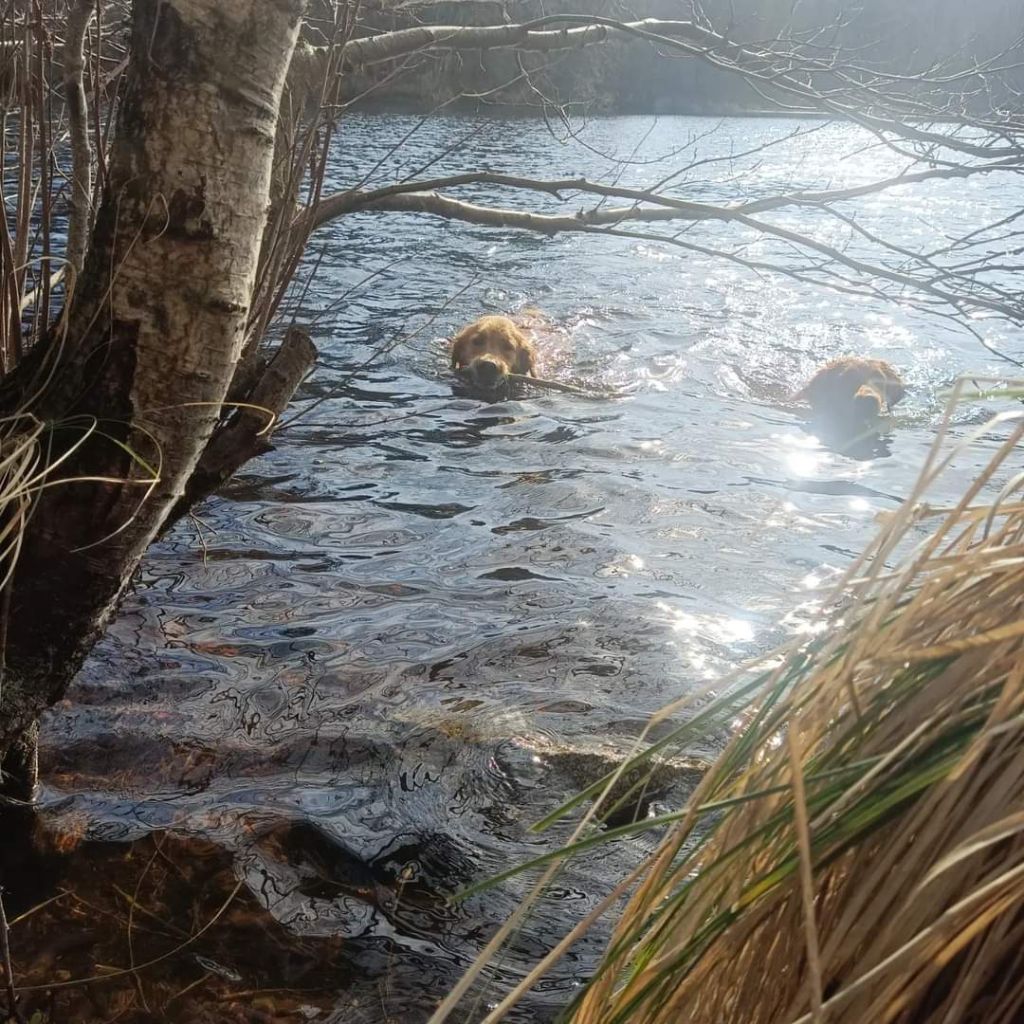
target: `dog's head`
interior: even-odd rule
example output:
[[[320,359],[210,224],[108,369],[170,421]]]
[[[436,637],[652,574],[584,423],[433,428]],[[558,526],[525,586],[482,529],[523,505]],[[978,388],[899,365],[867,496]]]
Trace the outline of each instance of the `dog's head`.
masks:
[[[533,345],[522,333],[513,321],[503,316],[485,316],[464,328],[455,337],[451,346],[451,368],[462,372],[474,388],[487,392],[499,391],[508,385],[508,374],[533,375],[535,358]]]
[[[870,375],[855,391],[852,402],[852,411],[855,418],[870,424],[891,413],[892,408],[905,396],[905,389],[900,379],[888,364],[880,361],[872,361]]]
[[[905,396],[905,389],[899,376],[891,366],[883,361],[851,357],[845,357],[833,361],[822,368],[796,397],[808,403],[815,418],[849,427],[874,425],[880,418],[888,416],[893,408]]]

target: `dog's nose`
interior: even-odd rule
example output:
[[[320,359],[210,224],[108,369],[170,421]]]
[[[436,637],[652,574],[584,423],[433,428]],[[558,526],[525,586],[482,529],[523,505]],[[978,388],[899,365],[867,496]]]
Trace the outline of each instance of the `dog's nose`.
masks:
[[[495,362],[489,359],[483,358],[472,361],[471,371],[474,382],[479,386],[487,388],[492,388],[499,384],[505,375],[501,367]]]
[[[879,395],[867,387],[862,387],[856,394],[853,401],[855,415],[865,419],[872,419],[881,416],[885,410]]]

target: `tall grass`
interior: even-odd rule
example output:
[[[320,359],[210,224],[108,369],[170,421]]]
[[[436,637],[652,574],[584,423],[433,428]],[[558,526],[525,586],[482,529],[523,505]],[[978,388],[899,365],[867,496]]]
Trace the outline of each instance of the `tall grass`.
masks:
[[[831,595],[838,608],[826,631],[794,642],[758,673],[742,674],[725,694],[700,710],[700,723],[741,716],[743,722],[684,808],[661,819],[615,830],[661,827],[661,841],[624,887],[630,894],[601,961],[566,1014],[577,1024],[800,1024],[823,1021],[851,1024],[922,1021],[999,1024],[1024,1019],[1024,510],[1020,456],[1024,416],[1011,410],[982,429],[1005,439],[954,508],[930,507],[926,495],[971,438],[951,444],[948,423],[963,386],[958,385],[927,463],[906,503],[882,523],[876,539]],[[593,920],[588,919],[484,1020],[498,1020]],[[609,835],[582,831],[576,848],[591,847]],[[682,701],[658,714],[662,721],[682,711]],[[693,732],[693,719],[674,736],[680,742]]]

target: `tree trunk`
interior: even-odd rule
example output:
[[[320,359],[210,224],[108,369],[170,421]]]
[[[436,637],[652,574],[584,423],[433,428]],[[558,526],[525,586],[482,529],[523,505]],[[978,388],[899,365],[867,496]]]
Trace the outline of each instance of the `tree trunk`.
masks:
[[[194,505],[212,494],[249,460],[270,450],[273,428],[287,407],[298,387],[314,366],[317,352],[307,332],[293,325],[287,332],[280,346],[261,373],[256,384],[247,395],[247,400],[218,430],[209,443],[190,478],[183,494],[171,511],[167,521],[168,525],[185,515]]]
[[[66,456],[54,476],[68,481],[42,489],[27,527],[11,595],[0,719],[0,756],[11,752],[6,766],[23,777],[9,779],[9,792],[27,791],[23,765],[31,761],[19,738],[44,708],[60,698],[101,631],[146,548],[174,508],[214,430],[243,342],[265,220],[278,109],[304,3],[296,0],[135,0],[127,88],[89,252],[69,308],[66,333],[52,381],[35,411],[51,424],[49,458]]]

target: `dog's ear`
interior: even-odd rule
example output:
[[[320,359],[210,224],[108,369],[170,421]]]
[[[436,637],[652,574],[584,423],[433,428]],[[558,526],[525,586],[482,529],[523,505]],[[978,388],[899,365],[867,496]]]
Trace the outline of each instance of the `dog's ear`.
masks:
[[[535,352],[533,344],[528,339],[520,338],[517,343],[517,350],[516,357],[515,372],[524,376],[536,376],[535,369]]]
[[[451,355],[451,369],[455,370],[465,367],[469,361],[466,357],[466,350],[472,342],[474,332],[474,325],[464,328],[452,339],[450,351]]]

